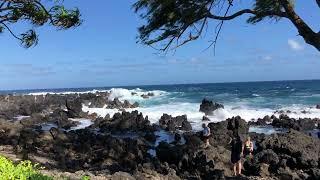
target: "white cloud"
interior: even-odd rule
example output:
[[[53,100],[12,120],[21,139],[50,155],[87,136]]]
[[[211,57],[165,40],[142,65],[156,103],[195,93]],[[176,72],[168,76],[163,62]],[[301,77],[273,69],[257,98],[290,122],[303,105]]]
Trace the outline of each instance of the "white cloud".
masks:
[[[296,51],[303,50],[304,49],[303,45],[302,45],[297,41],[292,39],[288,39],[288,45],[289,45],[291,49]]]

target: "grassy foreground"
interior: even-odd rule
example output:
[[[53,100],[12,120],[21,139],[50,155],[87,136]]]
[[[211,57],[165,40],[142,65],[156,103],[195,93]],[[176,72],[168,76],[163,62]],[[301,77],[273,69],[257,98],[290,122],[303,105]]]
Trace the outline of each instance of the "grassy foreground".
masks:
[[[38,164],[33,164],[29,161],[21,161],[20,163],[16,164],[15,164],[10,160],[0,155],[0,179],[7,180],[31,180],[29,179],[36,180],[53,180],[53,178],[42,174],[39,172],[40,166],[39,168]]]
[[[42,169],[41,168],[38,164],[34,164],[30,161],[22,161],[17,164],[14,163],[10,160],[5,157],[0,155],[0,180],[52,180],[56,179],[56,178],[42,174],[38,171]],[[90,180],[90,176],[83,176],[82,175],[81,180]],[[70,178],[62,178],[63,180],[67,180]],[[57,178],[60,179],[62,179],[61,178]]]

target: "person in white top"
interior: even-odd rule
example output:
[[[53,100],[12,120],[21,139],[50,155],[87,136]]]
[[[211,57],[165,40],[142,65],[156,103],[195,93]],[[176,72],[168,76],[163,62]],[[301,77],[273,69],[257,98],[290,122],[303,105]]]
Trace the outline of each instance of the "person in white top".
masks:
[[[204,147],[207,148],[209,145],[210,147],[209,139],[211,134],[210,129],[205,123],[202,124],[203,130],[202,132],[203,138],[205,145]]]

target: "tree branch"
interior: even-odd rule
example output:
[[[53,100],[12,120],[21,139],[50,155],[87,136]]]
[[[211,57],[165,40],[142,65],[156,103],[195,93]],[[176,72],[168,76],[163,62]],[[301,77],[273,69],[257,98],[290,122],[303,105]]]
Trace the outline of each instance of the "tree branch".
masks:
[[[249,9],[243,9],[229,16],[218,16],[210,13],[207,16],[212,19],[219,20],[223,20],[223,21],[227,20],[231,20],[245,14],[251,14],[259,16],[268,16],[275,15],[281,17],[288,17],[286,13],[284,12],[279,12],[281,13],[271,11],[267,12],[260,13],[256,11]]]
[[[1,22],[1,23],[10,33],[13,37],[21,41],[23,41],[23,40],[12,32],[12,31],[5,23]]]
[[[175,39],[177,39],[177,45],[172,49],[175,49],[191,41],[198,39],[202,33],[208,18],[207,16],[203,16],[184,26],[181,30],[181,31],[178,36],[173,36],[169,41],[165,47],[160,50],[162,51],[166,51],[170,46]],[[193,36],[190,32],[189,37],[189,38],[185,40],[181,43],[179,43],[178,42],[181,37],[188,28],[196,22],[201,20],[202,18],[203,20],[203,21],[201,25],[200,30],[197,30],[197,35]],[[211,9],[213,5],[213,0],[210,4],[208,9],[211,10]]]
[[[227,16],[228,13],[233,1],[232,0],[228,0],[229,4],[229,5],[224,15],[225,16],[218,16],[211,13],[210,12],[211,9],[214,3],[210,3],[208,10],[208,13],[201,16],[197,19],[181,28],[180,32],[177,36],[173,36],[169,41],[164,48],[160,49],[162,51],[167,51],[175,39],[179,40],[180,38],[191,25],[200,20],[203,19],[203,22],[201,26],[200,30],[196,30],[198,31],[196,35],[189,34],[189,38],[180,43],[172,49],[175,49],[191,41],[193,41],[199,38],[203,31],[203,30],[208,18],[223,21],[217,26],[219,27],[214,41],[213,41],[209,47],[213,46],[211,45],[217,46],[215,45],[217,41],[217,40],[225,20],[231,20],[245,14],[252,14],[258,16],[268,16],[275,15],[281,17],[287,17],[287,14],[284,12],[262,12],[264,13],[259,12],[249,9],[244,9],[237,12],[229,16]]]
[[[283,7],[288,15],[289,20],[294,24],[298,31],[300,36],[301,35],[304,38],[305,42],[313,46],[318,50],[320,51],[320,34],[317,33],[312,30],[310,26],[308,26],[304,20],[295,12],[292,6],[288,1],[289,0],[280,0],[280,2]]]
[[[320,0],[316,0],[317,3],[320,9]]]

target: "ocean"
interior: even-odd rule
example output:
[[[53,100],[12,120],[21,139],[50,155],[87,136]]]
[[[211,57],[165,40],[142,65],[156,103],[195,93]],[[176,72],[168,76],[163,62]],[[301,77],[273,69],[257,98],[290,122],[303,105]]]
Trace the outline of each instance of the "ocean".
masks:
[[[35,94],[58,93],[78,93],[102,91],[107,91],[111,92],[110,100],[117,97],[121,100],[128,100],[131,102],[138,102],[141,107],[134,109],[128,109],[128,111],[137,110],[148,116],[149,120],[153,123],[157,123],[163,113],[166,113],[175,116],[186,114],[194,129],[200,129],[202,121],[203,113],[199,112],[199,107],[203,98],[207,98],[216,102],[224,104],[225,108],[215,111],[213,115],[209,117],[212,122],[222,121],[233,116],[240,116],[247,121],[253,120],[258,118],[262,118],[267,115],[277,115],[276,111],[284,111],[289,116],[295,118],[320,118],[320,109],[316,109],[316,105],[320,103],[320,80],[304,80],[302,81],[287,81],[253,82],[225,83],[195,84],[165,85],[140,86],[120,87],[73,88],[61,89],[26,90],[12,91],[2,91],[1,94]],[[95,112],[102,117],[108,114],[113,115],[118,110],[101,108],[91,108],[84,106],[83,111]],[[141,94],[152,93],[155,95],[148,99],[141,98]]]

